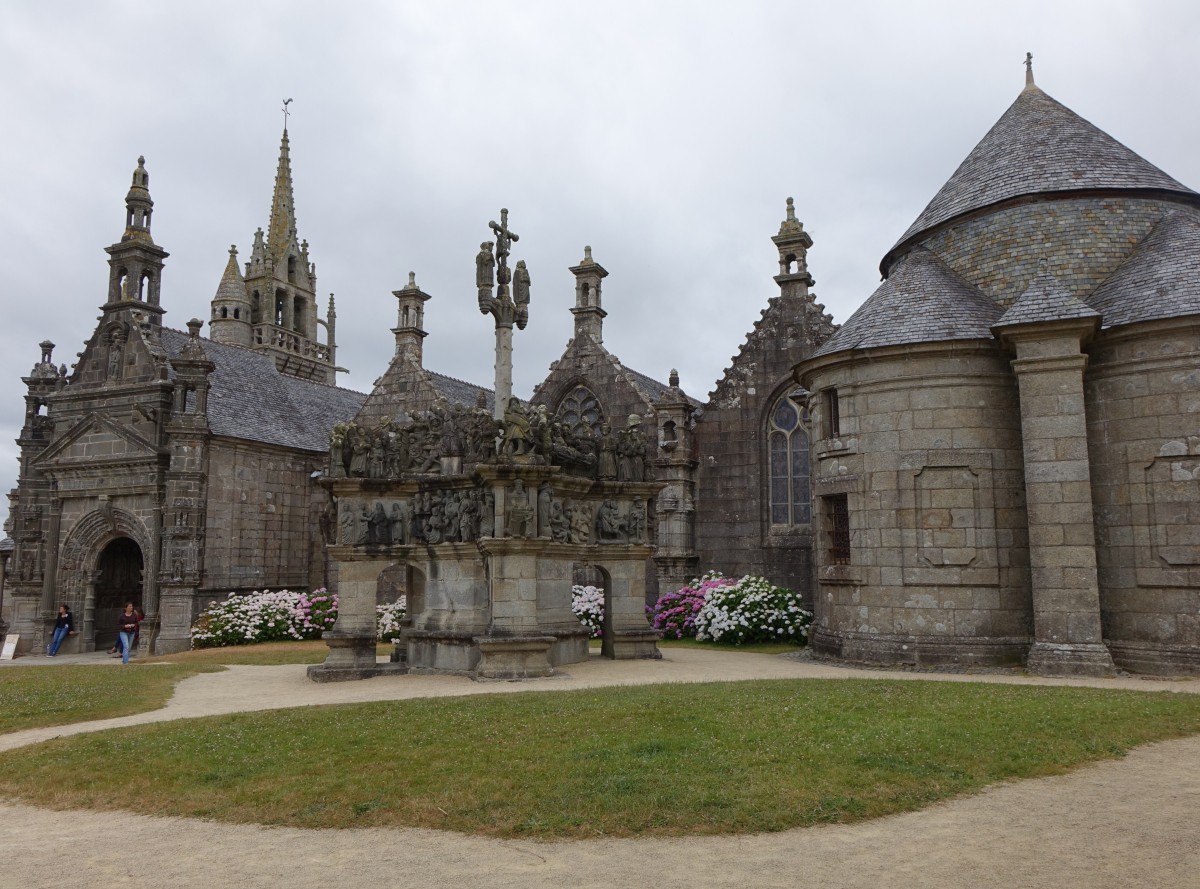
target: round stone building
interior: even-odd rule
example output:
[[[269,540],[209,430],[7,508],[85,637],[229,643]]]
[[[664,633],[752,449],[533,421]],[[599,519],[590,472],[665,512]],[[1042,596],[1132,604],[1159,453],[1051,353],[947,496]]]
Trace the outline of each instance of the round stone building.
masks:
[[[882,260],[883,284],[795,373],[810,392],[814,422],[813,487],[817,523],[814,649],[829,656],[885,664],[1027,664],[1036,672],[1106,674],[1116,667],[1151,673],[1200,672],[1200,226],[1200,197],[1041,91],[1029,70],[1024,90]]]

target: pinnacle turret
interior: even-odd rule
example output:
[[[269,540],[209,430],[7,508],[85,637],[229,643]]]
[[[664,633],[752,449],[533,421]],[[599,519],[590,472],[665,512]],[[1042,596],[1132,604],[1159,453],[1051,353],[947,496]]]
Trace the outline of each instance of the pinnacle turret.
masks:
[[[138,165],[133,174],[131,187],[126,197],[127,219],[122,241],[139,240],[153,244],[150,229],[153,204],[148,188],[149,177],[144,165],[145,161],[144,156],[139,156]]]

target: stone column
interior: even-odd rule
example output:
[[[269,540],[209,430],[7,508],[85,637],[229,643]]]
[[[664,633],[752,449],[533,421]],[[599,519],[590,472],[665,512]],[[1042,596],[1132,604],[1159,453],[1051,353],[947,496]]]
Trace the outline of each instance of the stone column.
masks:
[[[309,666],[307,673],[310,679],[320,682],[352,680],[368,678],[386,671],[376,663],[376,626],[375,609],[376,593],[380,572],[397,563],[392,559],[374,559],[348,560],[339,558],[338,587],[339,606],[337,620],[331,630],[325,632],[322,637],[330,651],[323,664]]]
[[[1083,372],[1087,359],[1080,347],[1082,337],[1095,328],[1094,319],[1025,326],[1005,332],[1006,338],[1016,346],[1017,358],[1011,363],[1019,382],[1035,640],[1028,657],[1028,667],[1035,672],[1048,675],[1111,675],[1114,671],[1111,656],[1102,639],[1090,466],[1087,443]]]
[[[50,504],[49,529],[45,543],[46,553],[40,604],[40,616],[53,619],[56,613],[55,599],[56,595],[56,578],[62,507],[62,501],[56,497],[52,497]]]
[[[495,331],[496,338],[495,353],[495,391],[494,418],[498,420],[503,419],[504,413],[512,394],[512,338],[513,334],[511,324],[506,326],[498,324]]]

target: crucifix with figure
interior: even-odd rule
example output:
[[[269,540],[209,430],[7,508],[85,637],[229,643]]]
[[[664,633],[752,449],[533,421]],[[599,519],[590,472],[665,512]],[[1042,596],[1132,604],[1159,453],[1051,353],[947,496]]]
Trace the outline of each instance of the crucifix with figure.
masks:
[[[519,236],[508,228],[508,210],[501,208],[500,223],[489,221],[489,227],[495,235],[495,241],[484,241],[477,257],[477,285],[479,310],[484,314],[493,314],[495,321],[496,346],[495,361],[495,396],[494,417],[501,420],[512,396],[512,329],[514,324],[523,331],[527,323],[530,279],[524,261],[519,261],[514,271],[510,273],[508,262],[512,243],[519,240]]]

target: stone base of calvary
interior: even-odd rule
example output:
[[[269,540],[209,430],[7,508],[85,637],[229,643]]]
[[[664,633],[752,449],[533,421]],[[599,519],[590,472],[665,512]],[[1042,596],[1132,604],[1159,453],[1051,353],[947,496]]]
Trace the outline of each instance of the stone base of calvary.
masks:
[[[379,483],[344,479],[331,482],[345,527],[360,535],[355,517],[386,515],[389,540],[380,540],[383,521],[367,523],[367,542],[356,544],[339,543],[329,550],[338,567],[339,621],[325,637],[331,651],[323,664],[309,668],[309,677],[319,681],[355,679],[396,672],[437,672],[507,680],[550,676],[556,667],[587,659],[590,633],[570,609],[575,569],[589,568],[604,581],[603,655],[614,658],[658,658],[657,635],[648,625],[645,613],[646,564],[654,549],[646,543],[646,509],[661,485],[650,483],[599,482],[564,475],[559,467],[480,466],[470,475]],[[376,664],[376,595],[381,573],[404,576],[409,610],[395,656],[390,664]],[[466,531],[446,535],[440,542],[413,539],[412,521],[428,528],[445,523],[448,511]],[[472,514],[475,504],[491,513],[478,518]]]
[[[366,422],[371,398],[357,422],[334,428],[327,485],[337,510],[328,551],[337,574],[339,620],[324,637],[331,650],[325,662],[308,670],[314,681],[358,679],[393,672],[437,672],[500,680],[546,677],[560,666],[586,660],[590,634],[571,610],[575,574],[584,569],[604,591],[603,655],[618,659],[659,657],[657,637],[645,618],[646,570],[650,559],[655,497],[665,484],[647,481],[647,448],[636,415],[618,434],[581,425],[569,429],[541,409],[530,409],[511,396],[511,333],[528,319],[529,273],[518,263],[514,301],[507,266],[510,244],[519,238],[507,228],[507,211],[501,211],[501,223],[489,223],[498,241],[485,242],[476,267],[480,311],[497,319],[495,410],[467,410],[442,404],[392,423],[399,410],[373,425]],[[408,614],[391,664],[376,662],[376,601],[381,575],[404,580]],[[405,358],[399,347],[393,364]]]

